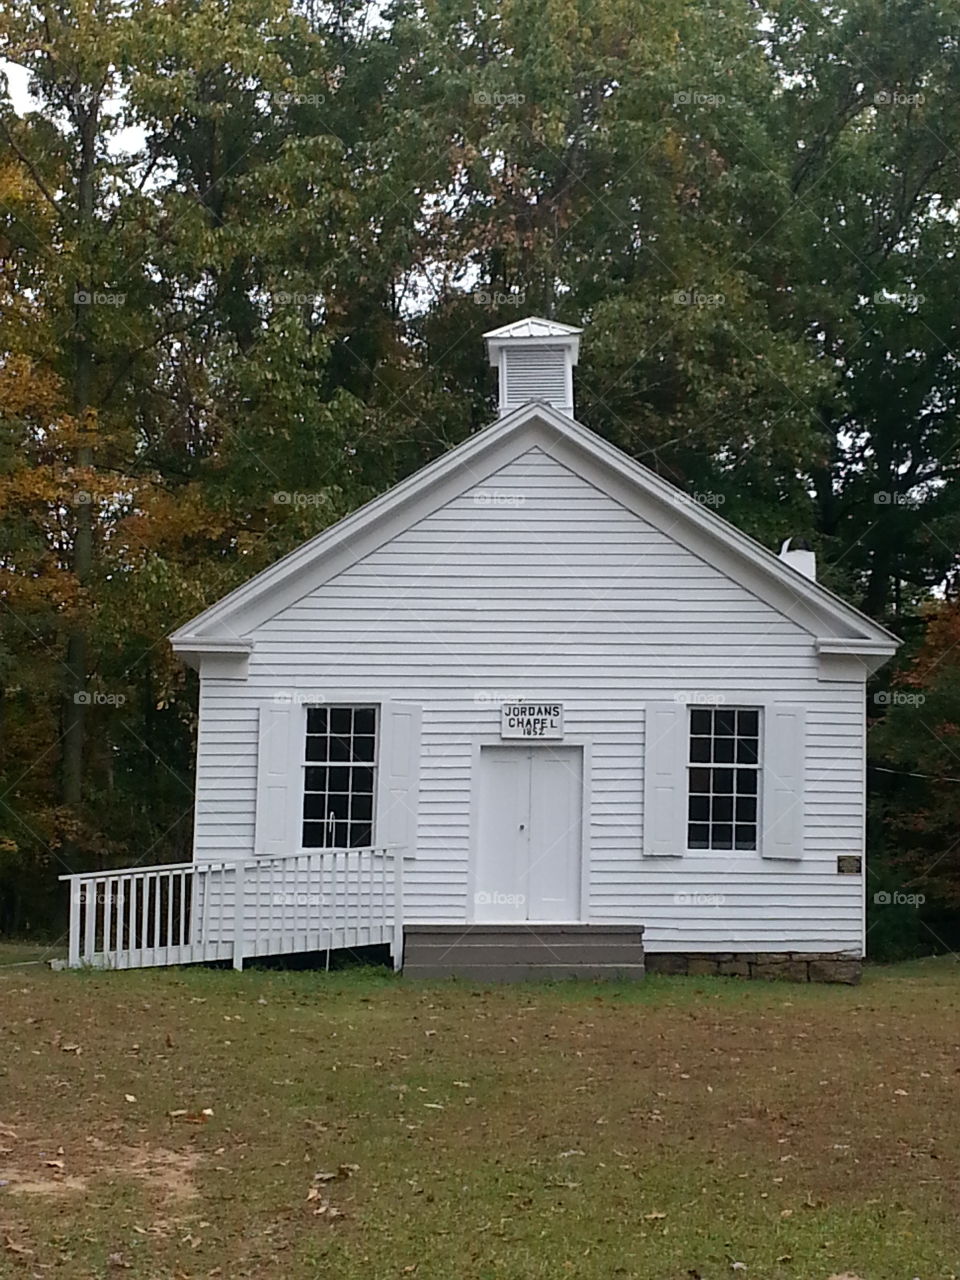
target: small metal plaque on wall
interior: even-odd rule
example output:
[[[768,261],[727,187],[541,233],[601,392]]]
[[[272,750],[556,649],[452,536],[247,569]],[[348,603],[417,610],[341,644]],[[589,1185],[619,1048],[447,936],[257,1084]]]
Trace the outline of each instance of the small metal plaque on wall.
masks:
[[[862,858],[858,855],[840,855],[837,859],[837,874],[857,875],[861,874],[862,868]]]

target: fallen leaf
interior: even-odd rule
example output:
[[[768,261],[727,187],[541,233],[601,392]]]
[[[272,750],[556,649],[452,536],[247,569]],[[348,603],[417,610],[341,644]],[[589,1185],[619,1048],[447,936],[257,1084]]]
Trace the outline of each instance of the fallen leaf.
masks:
[[[79,1054],[81,1050],[79,1044],[73,1043],[65,1044],[60,1046],[63,1052],[70,1052]]]
[[[129,1094],[125,1094],[125,1098],[126,1102],[131,1104],[136,1103],[137,1100],[135,1095]]]
[[[667,1215],[665,1212],[657,1211],[653,1211],[644,1215],[645,1220],[649,1221],[666,1219]]]
[[[33,1256],[33,1250],[19,1245],[8,1235],[4,1235],[4,1246],[6,1250],[18,1256],[25,1257]]]

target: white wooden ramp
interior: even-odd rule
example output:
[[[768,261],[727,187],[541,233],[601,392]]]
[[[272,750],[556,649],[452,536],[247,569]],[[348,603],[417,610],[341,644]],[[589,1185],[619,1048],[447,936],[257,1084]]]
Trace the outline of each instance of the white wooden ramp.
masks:
[[[168,864],[61,876],[70,885],[69,967],[134,968],[230,960],[238,970],[248,958],[389,944],[396,969],[402,964],[403,850],[395,846],[355,849],[333,849],[241,861]]]

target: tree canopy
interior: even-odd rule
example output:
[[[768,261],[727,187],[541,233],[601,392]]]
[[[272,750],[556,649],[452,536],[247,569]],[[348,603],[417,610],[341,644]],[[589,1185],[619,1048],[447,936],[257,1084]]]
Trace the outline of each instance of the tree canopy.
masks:
[[[479,428],[493,416],[493,387],[479,335],[526,312],[590,325],[578,382],[578,415],[590,426],[769,545],[801,533],[819,553],[824,581],[909,639],[908,662],[934,617],[952,619],[960,514],[957,396],[960,0],[860,0],[815,6],[795,0],[452,0],[291,4],[281,0],[12,0],[0,14],[0,67],[27,77],[27,101],[0,78],[0,928],[41,928],[55,915],[57,872],[80,865],[189,856],[194,685],[170,654],[165,633],[294,546]],[[876,738],[890,768],[960,769],[905,732]],[[937,667],[912,668],[947,698],[957,656],[948,644]],[[949,807],[924,836],[937,850],[960,835]],[[960,885],[960,857],[949,852],[940,868]],[[891,725],[911,711],[893,704]]]

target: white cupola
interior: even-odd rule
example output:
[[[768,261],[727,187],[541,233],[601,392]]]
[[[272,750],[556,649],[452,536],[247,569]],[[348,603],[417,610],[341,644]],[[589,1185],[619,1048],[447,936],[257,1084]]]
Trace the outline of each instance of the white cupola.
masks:
[[[577,364],[581,329],[536,317],[529,317],[484,333],[490,364],[499,370],[499,408],[501,418],[529,401],[545,402],[569,416],[573,417],[573,368]]]

